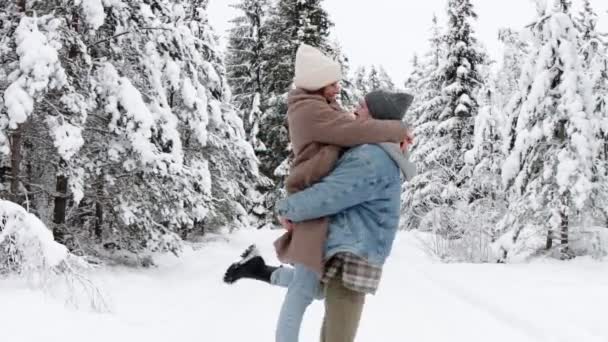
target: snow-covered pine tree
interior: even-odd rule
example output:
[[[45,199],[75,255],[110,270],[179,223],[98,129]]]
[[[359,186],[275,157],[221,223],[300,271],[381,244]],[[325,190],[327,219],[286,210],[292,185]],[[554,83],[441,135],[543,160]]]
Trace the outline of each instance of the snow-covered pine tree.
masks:
[[[206,17],[206,1],[82,1],[76,6],[68,0],[55,0],[46,2],[20,1],[18,6],[2,3],[2,8],[12,8],[8,21],[15,33],[9,36],[8,49],[1,52],[11,63],[1,65],[9,77],[0,111],[2,137],[12,136],[23,127],[22,141],[2,139],[5,158],[13,161],[20,151],[21,164],[8,170],[16,175],[18,193],[11,192],[12,198],[27,198],[31,209],[49,226],[54,227],[60,241],[86,252],[105,254],[114,251],[138,257],[153,251],[179,251],[182,239],[246,220],[257,172],[256,160],[251,147],[246,141],[241,121],[229,104],[229,92],[216,40]]]
[[[412,58],[411,65],[411,72],[404,82],[404,89],[410,93],[415,95],[411,110],[405,115],[408,115],[407,121],[414,122],[418,119],[421,113],[418,107],[422,104],[422,99],[429,100],[428,94],[423,94],[428,86],[430,86],[429,82],[432,78],[431,76],[439,69],[440,63],[444,57],[444,37],[435,14],[432,19],[432,24],[430,29],[429,48],[427,52],[421,57],[416,53]],[[437,83],[434,88],[438,88]]]
[[[361,96],[362,96],[374,90],[383,89],[393,91],[396,89],[395,83],[382,65],[372,65],[370,66],[361,66],[356,69],[353,78],[354,87]]]
[[[598,31],[597,24],[599,19],[592,6],[590,0],[583,0],[583,7],[574,22],[580,34],[579,47],[583,59],[582,64],[588,79],[591,83],[592,89],[593,113],[601,119],[603,123],[600,127],[599,138],[602,143],[597,160],[594,181],[596,185],[593,192],[592,201],[593,216],[600,218],[601,223],[608,228],[608,102],[608,35]]]
[[[267,149],[258,152],[261,162],[261,170],[269,177],[279,182],[284,173],[276,168],[285,163],[290,153],[288,146],[288,131],[286,125],[286,114],[287,110],[286,97],[293,81],[295,53],[299,45],[303,43],[317,47],[326,52],[331,53],[328,39],[330,30],[333,25],[327,13],[322,6],[322,0],[279,0],[271,10],[269,18],[263,27],[267,35],[267,40],[264,47],[264,58],[266,62],[263,71],[263,80],[264,92],[267,96],[266,101],[263,105],[264,110],[259,137]]]
[[[358,91],[356,87],[355,80],[351,73],[350,65],[348,57],[343,53],[342,48],[338,41],[332,41],[330,44],[329,53],[335,60],[339,61],[342,67],[342,79],[340,83],[341,89],[339,100],[342,106],[346,109],[354,108],[358,103],[362,96]]]
[[[421,60],[418,54],[414,54],[411,61],[411,72],[407,77],[404,82],[403,87],[405,91],[411,94],[418,94],[422,91],[418,87],[422,79],[425,77],[424,72],[424,65]],[[409,123],[413,123],[417,117],[413,114],[415,107],[416,109],[419,105],[420,98],[416,95],[411,106],[412,109],[407,112],[404,120]]]
[[[283,195],[283,180],[288,171],[291,153],[286,117],[287,109],[287,95],[293,82],[295,55],[296,51],[301,42],[319,48],[328,54],[332,55],[331,45],[328,39],[330,29],[333,25],[327,13],[322,6],[322,0],[280,0],[271,8],[269,16],[262,27],[267,38],[264,43],[262,77],[263,92],[262,113],[258,137],[264,148],[256,150],[260,163],[260,168],[263,174],[274,181],[274,187],[264,189],[266,195],[265,199],[266,207],[271,213],[277,199]]]
[[[380,80],[380,88],[382,89],[386,89],[391,91],[395,91],[396,89],[394,81],[392,79],[386,70],[381,64],[377,69],[379,78]]]
[[[505,108],[513,94],[518,88],[518,84],[521,74],[522,62],[527,54],[528,43],[520,38],[520,33],[510,29],[499,29],[498,38],[503,45],[503,57],[499,68],[497,72],[493,77],[496,87],[493,101],[497,106],[501,110]]]
[[[570,14],[570,2],[563,0],[556,0],[552,6],[538,0],[537,5],[539,19],[531,26],[534,40],[522,72],[519,91],[512,98],[514,111],[509,114],[507,125],[510,130],[506,141],[507,155],[502,174],[504,183],[509,193],[509,212],[502,221],[502,226],[513,228],[504,237],[502,247],[506,253],[515,246],[522,246],[526,248],[552,250],[555,240],[559,241],[559,257],[570,258],[570,229],[578,213],[583,214],[588,205],[593,186],[594,161],[599,145],[597,138],[599,122],[593,111],[590,90],[582,65],[583,61],[578,51],[577,32]]]
[[[443,29],[439,24],[437,16],[434,14],[432,19],[430,31],[429,46],[429,51],[426,53],[425,57],[427,64],[432,68],[438,69],[441,64],[445,58],[446,41],[445,36]]]
[[[459,201],[469,201],[466,185],[471,173],[465,166],[465,153],[472,148],[475,116],[478,110],[476,95],[482,81],[479,75],[478,68],[484,60],[486,54],[480,50],[475,37],[471,21],[477,17],[470,0],[449,0],[448,5],[448,25],[444,40],[446,48],[446,56],[445,63],[441,64],[437,73],[433,75],[433,83],[442,80],[442,94],[431,99],[429,109],[423,111],[417,123],[417,142],[412,151],[419,155],[415,158],[421,170],[420,174],[411,183],[410,208],[417,207],[413,214],[418,217],[424,217],[429,211],[434,211],[432,216],[438,216],[441,223],[441,233],[458,237],[464,227],[458,227],[450,217]]]
[[[364,66],[359,66],[355,71],[353,78],[354,80],[354,85],[358,93],[362,96],[371,91],[371,87],[369,84],[368,72],[366,67]]]
[[[0,89],[4,100],[0,107],[0,143],[5,174],[9,178],[2,177],[8,184],[3,190],[2,196],[22,205],[42,219],[46,225],[57,233],[61,225],[65,222],[68,186],[67,178],[75,174],[74,157],[83,143],[82,133],[87,106],[82,95],[84,91],[78,84],[87,82],[77,63],[66,65],[62,62],[73,55],[74,44],[63,31],[64,27],[72,23],[48,14],[46,8],[56,4],[45,4],[27,1],[14,2],[2,1],[0,5],[3,9],[1,21],[9,34],[3,36],[0,54],[2,73]],[[35,11],[40,15],[36,17],[30,15],[31,11]]]
[[[234,103],[243,121],[248,140],[257,152],[262,153],[266,150],[266,146],[259,138],[261,121],[267,96],[263,82],[264,78],[264,65],[269,62],[265,60],[264,48],[267,38],[265,27],[265,22],[268,18],[271,3],[267,0],[257,1],[244,0],[232,6],[243,13],[232,21],[233,26],[230,31],[227,49],[226,64],[228,82],[231,87]],[[274,215],[266,209],[265,196],[256,191],[252,199],[255,204],[252,213],[262,220],[255,225],[262,226],[271,221]],[[261,174],[256,188],[263,193],[273,188],[272,180]]]
[[[369,72],[367,75],[367,83],[370,90],[382,89],[391,90],[391,91],[395,90],[395,85],[391,78],[383,67],[379,65],[372,65],[369,70]]]
[[[380,89],[382,86],[382,80],[381,82],[379,71],[375,65],[373,65],[369,68],[369,72],[367,76],[367,80],[368,88],[371,90]]]
[[[415,141],[412,147],[411,159],[417,164],[418,175],[406,184],[403,199],[404,216],[410,218],[404,222],[406,229],[415,229],[420,227],[421,219],[440,203],[440,194],[436,192],[437,188],[427,187],[439,174],[432,153],[436,146],[434,141],[436,128],[438,124],[438,118],[446,103],[442,90],[445,75],[440,70],[445,61],[445,37],[438,23],[437,17],[434,15],[430,29],[429,48],[419,63],[421,78],[410,86],[416,91],[412,93],[415,97],[409,116],[415,128]]]
[[[471,169],[471,176],[467,184],[469,195],[468,213],[470,224],[477,230],[472,236],[485,246],[499,238],[501,233],[497,228],[497,223],[504,216],[507,204],[501,177],[502,166],[505,158],[502,148],[504,127],[504,118],[499,105],[494,102],[493,84],[488,83],[480,92],[480,107],[479,112],[475,119],[475,130],[472,149],[466,152],[465,160]]]
[[[423,77],[420,59],[419,55],[415,52],[411,60],[411,72],[406,78],[404,82],[404,90],[412,92],[416,87],[419,80]]]
[[[249,140],[255,148],[263,149],[257,137],[259,129],[263,98],[262,69],[265,62],[262,55],[266,38],[262,27],[268,15],[269,1],[265,0],[244,0],[231,6],[243,13],[231,21],[233,26],[230,31],[227,48],[226,61],[227,78],[232,91],[233,102],[243,118],[245,130]]]

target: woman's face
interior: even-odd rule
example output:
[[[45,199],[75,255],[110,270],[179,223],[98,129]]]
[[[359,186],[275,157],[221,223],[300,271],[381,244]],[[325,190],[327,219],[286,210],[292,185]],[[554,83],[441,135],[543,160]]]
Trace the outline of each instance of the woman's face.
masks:
[[[340,85],[338,81],[327,86],[322,89],[322,94],[328,101],[332,101],[336,99],[336,97],[340,92]]]

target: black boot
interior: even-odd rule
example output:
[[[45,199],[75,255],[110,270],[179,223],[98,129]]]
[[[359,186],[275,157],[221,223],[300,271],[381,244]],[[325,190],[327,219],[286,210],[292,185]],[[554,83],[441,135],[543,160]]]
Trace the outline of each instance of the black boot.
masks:
[[[275,267],[266,265],[264,260],[260,255],[255,245],[250,245],[241,256],[241,260],[231,265],[225,273],[224,278],[224,282],[231,284],[242,278],[246,278],[258,280],[270,283],[271,274],[279,267]]]

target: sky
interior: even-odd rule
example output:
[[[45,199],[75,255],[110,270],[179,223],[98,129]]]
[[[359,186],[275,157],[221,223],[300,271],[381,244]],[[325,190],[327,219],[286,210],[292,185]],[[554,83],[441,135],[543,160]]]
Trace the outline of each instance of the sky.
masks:
[[[447,19],[445,15],[447,0],[332,0],[324,0],[323,4],[335,25],[331,37],[339,42],[350,61],[353,71],[357,66],[382,65],[398,84],[402,84],[410,71],[411,59],[415,53],[422,54],[426,51],[432,17],[435,13],[444,27]],[[483,43],[493,58],[499,61],[503,48],[497,38],[497,33],[500,28],[522,29],[534,19],[536,14],[534,2],[530,0],[472,0],[479,18],[474,24],[477,38]],[[224,37],[230,26],[229,20],[240,14],[228,5],[239,0],[210,0],[209,9],[209,19],[219,35]],[[600,16],[599,25],[601,30],[608,33],[608,0],[591,0],[592,5]],[[581,0],[574,0],[574,5],[578,6]]]

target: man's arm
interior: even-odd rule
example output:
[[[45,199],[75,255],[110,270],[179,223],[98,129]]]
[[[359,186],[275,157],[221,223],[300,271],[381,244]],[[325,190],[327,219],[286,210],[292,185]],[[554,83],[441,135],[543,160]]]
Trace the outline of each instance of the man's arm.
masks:
[[[329,174],[333,169],[340,155],[342,148],[335,145],[324,145],[311,158],[300,162],[296,159],[294,167],[290,171],[289,175],[285,182],[287,190],[289,194],[295,193],[309,187],[313,184]]]
[[[278,202],[277,209],[277,214],[292,221],[297,222],[333,215],[351,207],[376,198],[377,189],[383,186],[383,181],[372,176],[373,170],[365,159],[354,156],[349,156],[338,165],[332,173],[311,187],[290,196]]]

